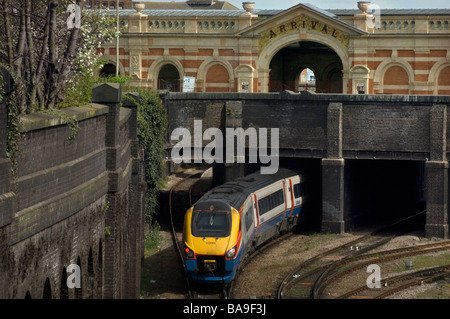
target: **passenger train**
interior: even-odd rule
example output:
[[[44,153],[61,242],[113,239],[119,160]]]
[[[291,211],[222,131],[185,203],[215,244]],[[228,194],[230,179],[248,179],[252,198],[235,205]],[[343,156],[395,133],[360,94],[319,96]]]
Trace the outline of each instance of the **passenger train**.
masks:
[[[185,264],[188,275],[190,281],[196,283],[211,283],[228,284],[232,282],[240,265],[244,259],[266,241],[271,239],[290,230],[296,225],[305,200],[305,182],[304,177],[290,170],[281,168],[276,174],[266,175],[255,173],[231,182],[226,183],[211,190],[203,196],[185,213],[183,233]]]

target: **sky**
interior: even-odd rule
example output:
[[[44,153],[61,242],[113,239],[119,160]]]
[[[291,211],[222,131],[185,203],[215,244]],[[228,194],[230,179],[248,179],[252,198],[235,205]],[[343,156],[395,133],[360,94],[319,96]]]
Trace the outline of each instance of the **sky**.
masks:
[[[357,9],[357,0],[280,0],[224,0],[239,8],[242,8],[242,2],[249,1],[255,2],[255,9],[286,9],[294,6],[302,2],[312,4],[322,9]],[[429,0],[425,1],[421,0],[373,0],[372,3],[377,4],[380,8],[391,9],[414,9],[418,8],[423,9],[434,9],[445,8],[450,9],[450,0]],[[156,0],[159,2],[169,2],[172,0]],[[177,2],[184,0],[175,0]]]

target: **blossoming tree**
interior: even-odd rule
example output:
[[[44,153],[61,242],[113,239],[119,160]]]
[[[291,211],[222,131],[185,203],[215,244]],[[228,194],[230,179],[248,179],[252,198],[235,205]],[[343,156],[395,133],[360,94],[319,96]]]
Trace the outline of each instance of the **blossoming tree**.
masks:
[[[57,107],[65,98],[67,92],[86,76],[92,75],[101,65],[101,54],[97,54],[96,50],[106,41],[110,41],[116,36],[115,21],[103,10],[82,10],[84,1],[80,0],[73,1],[67,0],[0,0],[0,65],[6,68],[11,74],[14,84],[14,98],[22,113],[38,109],[49,109]]]

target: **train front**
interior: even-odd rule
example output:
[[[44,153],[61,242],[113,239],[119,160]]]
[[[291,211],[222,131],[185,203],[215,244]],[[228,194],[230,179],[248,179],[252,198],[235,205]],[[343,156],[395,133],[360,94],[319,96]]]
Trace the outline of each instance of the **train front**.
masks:
[[[223,201],[215,200],[206,200],[196,204],[187,211],[185,215],[183,235],[185,259],[185,263],[189,278],[192,282],[205,283],[230,283],[234,278],[239,261],[239,249],[237,240],[239,233],[239,212]]]

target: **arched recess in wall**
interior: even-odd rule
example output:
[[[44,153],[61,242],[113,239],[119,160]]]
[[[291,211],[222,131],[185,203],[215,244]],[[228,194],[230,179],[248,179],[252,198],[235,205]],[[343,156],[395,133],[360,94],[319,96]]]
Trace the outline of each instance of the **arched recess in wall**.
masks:
[[[94,265],[92,247],[90,247],[89,252],[88,258],[87,273],[87,282],[88,282],[86,294],[87,294],[87,299],[91,299],[94,298],[94,291],[95,287],[94,282],[95,279],[94,274]]]
[[[433,66],[430,70],[429,77],[429,81],[433,86],[432,90],[434,95],[450,95],[450,59],[445,59],[440,61],[439,61],[433,65]]]
[[[355,65],[350,71],[350,77],[352,85],[351,92],[353,94],[365,94],[370,93],[369,82],[369,78],[370,70],[367,66],[363,65]]]
[[[230,63],[222,59],[216,58],[209,58],[204,61],[200,66],[197,73],[197,83],[200,88],[201,92],[229,92],[233,90],[234,86],[234,71]]]
[[[50,279],[47,277],[44,284],[43,293],[43,299],[52,299],[52,292],[51,288]]]
[[[410,90],[410,83],[414,78],[414,71],[410,65],[406,62],[402,61],[383,61],[378,67],[375,72],[374,81],[374,93],[397,94],[409,94]]]
[[[97,272],[97,298],[100,299],[104,296],[102,296],[103,276],[103,255],[102,240],[100,239],[98,247],[98,253]]]
[[[230,92],[230,76],[228,72],[224,66],[220,64],[215,64],[210,66],[208,70],[206,75],[205,88],[205,92]]]
[[[160,75],[162,69],[167,65],[172,65],[176,69],[178,73],[180,78],[180,83],[185,73],[183,65],[176,59],[168,56],[164,56],[155,60],[151,65],[148,70],[148,79],[149,87],[154,90],[158,90],[158,79]]]
[[[337,93],[343,93],[343,80],[342,63],[335,62],[330,64],[323,68],[320,77],[324,79],[323,83],[323,87],[316,87],[316,92]]]
[[[60,299],[68,299],[69,297],[69,289],[67,285],[67,281],[68,277],[67,275],[67,271],[66,267],[63,267],[61,278],[60,289]]]
[[[81,280],[80,279],[81,285],[81,287],[79,288],[78,289],[75,285],[75,299],[82,299],[82,290],[84,285],[83,274],[83,270],[81,262],[81,259],[78,255],[77,262],[78,267],[79,265]]]
[[[246,93],[250,92],[254,92],[255,71],[255,69],[250,65],[245,64],[241,64],[235,69],[234,73],[238,81],[237,92],[242,92]],[[257,86],[256,82],[255,86]]]

